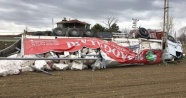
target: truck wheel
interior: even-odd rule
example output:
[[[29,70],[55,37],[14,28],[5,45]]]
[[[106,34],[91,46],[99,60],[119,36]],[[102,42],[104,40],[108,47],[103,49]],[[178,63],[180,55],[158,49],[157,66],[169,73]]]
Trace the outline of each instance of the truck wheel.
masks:
[[[139,28],[138,34],[143,38],[148,38],[149,36],[149,35],[148,31],[144,28]]]
[[[70,29],[69,31],[69,35],[73,37],[79,37],[80,35],[80,33],[78,29]]]
[[[65,36],[65,33],[62,28],[56,28],[53,30],[53,34],[56,36]]]
[[[86,31],[85,29],[84,35],[87,37],[93,37],[95,34],[92,30],[88,29]]]

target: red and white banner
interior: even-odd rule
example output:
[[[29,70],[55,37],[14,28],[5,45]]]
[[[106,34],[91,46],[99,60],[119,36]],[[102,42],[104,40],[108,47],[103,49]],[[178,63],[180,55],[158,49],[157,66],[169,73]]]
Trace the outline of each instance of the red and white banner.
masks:
[[[45,53],[50,51],[61,52],[67,51],[68,52],[74,52],[80,50],[84,47],[95,49],[99,48],[111,58],[119,62],[124,63],[146,63],[145,58],[143,59],[139,59],[139,55],[136,54],[136,53],[129,49],[125,47],[118,45],[117,44],[113,42],[109,42],[105,41],[95,38],[67,38],[49,39],[31,39],[25,38],[24,41],[24,53],[25,55],[34,54],[40,54]],[[141,54],[142,56],[144,52],[141,52]],[[161,55],[163,53],[157,52]],[[158,60],[159,63],[161,60],[160,58],[160,61]]]

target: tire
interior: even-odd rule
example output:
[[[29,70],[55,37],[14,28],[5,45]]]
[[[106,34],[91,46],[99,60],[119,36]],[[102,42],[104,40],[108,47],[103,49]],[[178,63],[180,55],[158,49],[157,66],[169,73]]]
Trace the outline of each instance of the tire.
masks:
[[[93,37],[95,34],[92,30],[88,29],[86,31],[85,29],[84,35],[87,37]]]
[[[85,30],[80,28],[78,29],[80,33],[80,37],[84,37],[84,34]]]
[[[70,36],[75,37],[79,37],[80,35],[80,31],[77,29],[71,29],[68,31]]]
[[[144,28],[139,28],[138,35],[140,35],[140,37],[144,38],[148,38],[149,36],[149,35],[148,31]]]
[[[64,32],[62,28],[56,28],[53,30],[53,34],[56,36],[65,36],[66,33]]]

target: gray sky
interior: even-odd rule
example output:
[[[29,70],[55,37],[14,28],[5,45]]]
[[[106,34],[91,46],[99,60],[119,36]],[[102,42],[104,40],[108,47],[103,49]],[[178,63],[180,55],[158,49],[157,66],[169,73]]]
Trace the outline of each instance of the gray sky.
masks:
[[[164,0],[0,0],[0,33],[5,32],[21,32],[27,27],[29,31],[40,30],[51,30],[52,24],[52,18],[54,19],[54,23],[61,21],[65,17],[68,19],[76,19],[87,22],[93,25],[97,23],[104,25],[101,21],[102,21],[107,17],[112,15],[119,18],[118,24],[121,30],[125,28],[131,29],[132,25],[132,18],[138,18],[139,20],[138,25],[147,28],[156,29],[160,29],[160,23],[163,19],[163,10]],[[186,15],[185,11],[186,0],[170,0],[170,16],[174,17],[175,29],[176,30],[186,25]],[[56,27],[56,25],[53,26]]]

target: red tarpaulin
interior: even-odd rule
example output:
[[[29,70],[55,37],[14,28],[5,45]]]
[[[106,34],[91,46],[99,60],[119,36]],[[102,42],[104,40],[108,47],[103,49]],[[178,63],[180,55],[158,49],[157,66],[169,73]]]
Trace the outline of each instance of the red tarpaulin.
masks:
[[[63,52],[65,51],[70,52],[74,52],[80,50],[84,47],[95,49],[99,48],[111,58],[119,62],[124,63],[145,63],[149,62],[145,59],[146,52],[149,50],[145,50],[143,51],[139,54],[137,54],[131,50],[125,47],[118,45],[117,44],[113,42],[109,42],[105,41],[95,38],[67,38],[49,39],[31,39],[25,38],[24,41],[24,53],[25,55],[34,54],[40,54],[45,53],[50,51],[59,52]],[[157,56],[158,56],[154,63],[157,63],[161,61],[162,50],[154,50]],[[141,56],[140,58],[139,60],[139,56]]]

